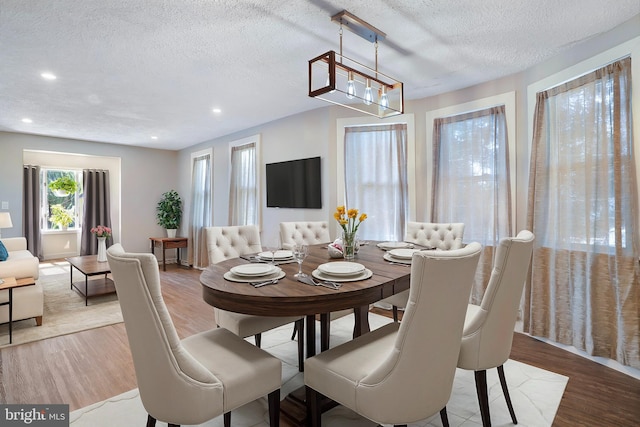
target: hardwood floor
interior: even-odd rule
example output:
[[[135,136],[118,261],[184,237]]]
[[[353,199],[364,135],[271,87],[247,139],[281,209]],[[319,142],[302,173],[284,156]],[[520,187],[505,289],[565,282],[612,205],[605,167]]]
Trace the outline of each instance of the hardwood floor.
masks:
[[[68,403],[72,411],[135,388],[136,382],[124,324],[117,324],[64,336],[0,349],[0,403]],[[640,418],[640,381],[621,373],[522,334],[516,333],[510,358],[567,376],[569,380],[553,425],[558,426],[638,426]],[[200,272],[169,265],[166,272],[160,271],[164,298],[180,337],[186,337],[214,326],[213,309],[202,301],[199,280]],[[377,310],[378,314],[391,315],[383,310]],[[280,424],[287,427],[284,418]]]

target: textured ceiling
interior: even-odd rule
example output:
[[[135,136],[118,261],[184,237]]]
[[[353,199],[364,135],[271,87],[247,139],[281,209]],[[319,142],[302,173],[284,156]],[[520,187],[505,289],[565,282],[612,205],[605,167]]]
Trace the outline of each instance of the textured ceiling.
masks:
[[[0,130],[176,150],[296,113],[330,105],[307,96],[307,60],[329,50],[338,50],[338,27],[329,16],[346,9],[388,34],[379,47],[379,70],[405,82],[405,99],[415,99],[442,93],[512,74],[541,62],[586,39],[613,28],[640,13],[640,0],[480,0],[354,0],[341,2],[330,0],[253,1],[249,0],[0,0]],[[374,45],[345,30],[344,55],[373,66]],[[44,70],[58,75],[56,81],[46,81],[39,76]],[[214,106],[223,110],[218,114],[211,113]],[[24,117],[32,118],[33,123],[22,123]]]

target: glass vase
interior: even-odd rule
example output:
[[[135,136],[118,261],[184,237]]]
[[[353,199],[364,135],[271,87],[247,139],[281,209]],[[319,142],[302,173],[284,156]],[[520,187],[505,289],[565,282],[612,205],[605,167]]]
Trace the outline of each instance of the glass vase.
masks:
[[[106,251],[106,237],[99,237],[97,238],[98,242],[98,248],[97,261],[100,262],[107,262]]]
[[[343,232],[342,238],[343,246],[343,258],[346,260],[350,260],[354,259],[356,250],[356,233]]]

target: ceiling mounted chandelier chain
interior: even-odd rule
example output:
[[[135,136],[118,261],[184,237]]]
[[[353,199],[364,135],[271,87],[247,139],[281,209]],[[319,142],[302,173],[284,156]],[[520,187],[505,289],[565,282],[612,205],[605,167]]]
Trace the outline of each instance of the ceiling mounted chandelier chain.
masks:
[[[339,105],[382,118],[404,113],[403,83],[378,71],[378,55],[379,41],[385,40],[386,34],[364,21],[346,11],[341,11],[330,19],[340,25],[339,34],[339,54],[330,51],[309,61],[309,96],[318,98]],[[344,27],[374,44],[374,69],[368,67],[343,55],[343,31]]]

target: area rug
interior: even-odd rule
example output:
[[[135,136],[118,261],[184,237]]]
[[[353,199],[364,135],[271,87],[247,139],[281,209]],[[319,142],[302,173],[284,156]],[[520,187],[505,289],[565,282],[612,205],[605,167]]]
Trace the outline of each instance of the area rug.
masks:
[[[504,368],[513,404],[520,426],[551,426],[567,383],[567,377],[514,361],[509,359]],[[70,425],[74,427],[101,427],[145,425],[147,415],[139,398],[138,390],[134,389],[106,400],[72,412],[70,416]],[[478,427],[482,425],[476,396],[473,371],[457,370],[452,393],[447,408],[450,426]],[[303,385],[303,375],[297,371],[297,347],[295,342],[290,340],[291,326],[285,326],[263,334],[263,348],[283,361],[283,373],[281,394],[283,398],[292,391]],[[267,399],[263,398],[232,411],[232,425],[246,427],[268,427]],[[495,369],[487,372],[492,426],[512,425]],[[323,427],[374,427],[376,424],[343,407],[339,406],[323,414]],[[337,345],[350,339],[353,326],[353,315],[334,320],[331,327],[331,346]],[[409,425],[413,427],[441,426],[439,414],[431,418]],[[369,319],[373,330],[391,320],[371,313]],[[216,427],[223,426],[222,416],[200,425],[204,427]],[[157,422],[157,426],[166,426],[166,423]]]
[[[70,288],[70,264],[64,260],[59,262],[40,263],[40,275],[38,281],[43,287],[44,295],[44,301],[43,322],[41,326],[35,326],[35,319],[30,319],[19,321],[13,323],[13,346],[52,337],[68,334],[121,322],[123,321],[119,303],[115,293],[90,298],[88,306],[85,306],[85,298],[76,290]],[[74,269],[73,274],[74,282],[83,281],[85,276]],[[0,336],[8,336],[8,324],[0,325]],[[1,348],[8,346],[8,339],[2,342]]]

